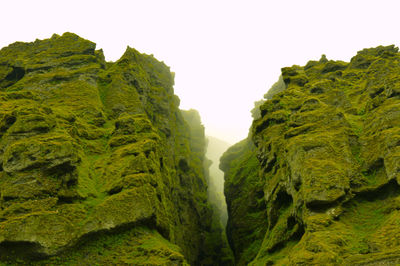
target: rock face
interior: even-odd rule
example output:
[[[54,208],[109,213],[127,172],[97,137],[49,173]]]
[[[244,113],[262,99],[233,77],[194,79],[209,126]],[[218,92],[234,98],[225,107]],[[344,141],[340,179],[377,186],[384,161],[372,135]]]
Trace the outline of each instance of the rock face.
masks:
[[[179,109],[179,98],[173,94],[173,78],[167,66],[153,58],[128,47],[121,59],[114,63],[106,62],[101,50],[95,50],[95,44],[69,32],[61,36],[55,35],[50,39],[26,43],[15,43],[0,50],[0,262],[21,262],[20,260],[40,260],[44,264],[70,264],[92,263],[102,265],[137,265],[149,263],[153,265],[202,264],[208,257],[206,235],[211,231],[212,211],[207,201],[207,184],[204,168],[204,149],[193,150],[189,126],[184,120]]]
[[[400,54],[395,46],[381,47],[361,50],[349,63],[338,61],[329,61],[324,57],[319,61],[309,61],[305,67],[295,66],[282,69],[282,76],[287,88],[274,96],[260,107],[261,117],[253,122],[250,137],[230,148],[221,159],[221,169],[225,171],[225,190],[228,206],[228,237],[238,265],[252,264],[257,265],[386,265],[400,263]]]

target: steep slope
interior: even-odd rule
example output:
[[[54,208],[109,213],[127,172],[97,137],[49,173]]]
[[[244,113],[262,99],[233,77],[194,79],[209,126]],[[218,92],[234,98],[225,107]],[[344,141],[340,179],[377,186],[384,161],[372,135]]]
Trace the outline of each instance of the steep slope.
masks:
[[[227,220],[227,208],[225,198],[223,193],[224,185],[224,174],[219,168],[219,160],[223,153],[228,149],[230,145],[226,142],[211,136],[207,136],[208,143],[207,147],[206,156],[210,159],[211,163],[210,170],[209,190],[209,195],[210,203],[214,205],[218,210],[219,215],[220,213],[220,220],[223,226],[226,226]]]
[[[361,50],[349,63],[338,61],[329,61],[323,56],[320,61],[309,61],[305,67],[295,66],[282,69],[282,76],[287,88],[267,101],[260,107],[261,117],[254,121],[249,139],[230,148],[221,161],[221,167],[225,172],[225,192],[228,204],[228,235],[239,266],[247,263],[258,265],[359,265],[394,264],[400,262],[400,111],[400,54],[395,46],[381,47]],[[255,218],[265,216],[265,221],[256,225],[250,218],[250,202],[254,202]],[[252,233],[259,232],[254,238],[241,242],[239,236]]]
[[[36,41],[32,43],[15,43],[0,50],[0,261],[17,262],[21,260],[46,260],[38,263],[49,264],[62,262],[66,264],[96,263],[101,265],[142,264],[199,264],[208,257],[204,235],[211,230],[212,211],[207,202],[207,184],[202,161],[206,150],[194,151],[191,145],[190,128],[184,121],[179,108],[179,98],[173,94],[173,78],[167,66],[153,58],[128,47],[121,59],[114,63],[105,62],[102,50],[95,50],[95,44],[70,33],[66,33],[61,36],[55,35],[50,39]]]
[[[256,157],[255,147],[250,139],[246,139],[229,148],[221,158],[220,168],[225,172],[225,186],[224,191],[227,203],[228,217],[228,221],[226,229],[227,237],[235,257],[236,265],[245,265],[251,261],[256,255],[259,249],[266,230],[267,223],[262,181],[261,183],[259,176],[259,164]]]

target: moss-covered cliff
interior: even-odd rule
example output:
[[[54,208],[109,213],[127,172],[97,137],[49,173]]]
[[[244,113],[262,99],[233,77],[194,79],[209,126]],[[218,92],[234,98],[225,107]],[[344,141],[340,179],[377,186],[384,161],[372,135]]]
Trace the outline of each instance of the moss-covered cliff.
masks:
[[[263,198],[263,187],[259,177],[259,172],[260,168],[256,156],[255,147],[250,139],[246,139],[230,147],[221,158],[220,168],[225,172],[225,185],[224,192],[226,197],[228,213],[228,221],[226,231],[228,239],[235,257],[236,264],[241,265],[245,265],[256,255],[265,233],[267,224],[266,217],[265,202]]]
[[[18,263],[35,260],[39,264],[50,264],[147,265],[202,264],[210,257],[206,236],[212,228],[212,211],[207,201],[207,184],[203,164],[205,150],[192,145],[189,127],[178,108],[180,99],[173,94],[173,78],[167,66],[153,58],[128,47],[121,59],[114,63],[106,62],[101,50],[95,50],[95,44],[70,33],[66,33],[61,36],[55,35],[50,39],[26,43],[15,43],[0,50],[0,263]]]
[[[287,88],[274,96],[260,107],[261,117],[254,121],[249,139],[235,145],[227,151],[221,161],[221,167],[225,172],[225,191],[229,211],[228,236],[238,265],[249,263],[255,265],[384,265],[400,263],[400,63],[400,54],[395,46],[381,47],[361,50],[349,63],[338,61],[329,61],[323,56],[320,61],[309,61],[305,67],[295,66],[282,69],[282,76]]]

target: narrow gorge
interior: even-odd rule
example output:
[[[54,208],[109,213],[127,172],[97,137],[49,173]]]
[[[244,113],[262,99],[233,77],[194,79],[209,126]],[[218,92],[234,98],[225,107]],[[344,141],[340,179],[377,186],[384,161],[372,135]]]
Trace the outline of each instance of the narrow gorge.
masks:
[[[174,93],[174,75],[163,62],[129,47],[117,62],[107,62],[102,50],[96,50],[96,44],[71,33],[29,43],[16,42],[0,50],[0,265],[392,265],[400,262],[400,54],[395,46],[381,46],[360,51],[348,62],[328,60],[324,55],[319,61],[310,61],[304,66],[284,67],[279,79],[252,111],[254,119],[247,138],[232,146],[206,134],[198,111],[179,109],[180,100]],[[224,172],[225,185],[218,168]]]

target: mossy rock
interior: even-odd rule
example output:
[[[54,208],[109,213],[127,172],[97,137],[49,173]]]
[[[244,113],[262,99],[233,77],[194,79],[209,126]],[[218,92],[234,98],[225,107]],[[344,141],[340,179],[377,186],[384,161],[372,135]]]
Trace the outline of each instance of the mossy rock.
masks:
[[[350,63],[329,60],[311,61],[304,67],[297,66],[282,68],[282,78],[287,87],[260,106],[261,117],[253,122],[250,135],[255,146],[249,146],[239,153],[234,150],[244,145],[235,144],[222,158],[221,167],[225,172],[226,183],[225,192],[229,208],[228,235],[232,248],[245,244],[241,249],[233,248],[237,264],[266,265],[361,265],[394,264],[399,262],[400,245],[397,240],[399,231],[396,220],[398,215],[397,203],[400,192],[399,165],[400,96],[397,92],[400,83],[398,78],[400,54],[395,46],[379,47],[359,51]],[[252,232],[261,232],[262,236],[254,237],[253,242],[240,240],[237,236],[255,224],[249,220],[237,223],[247,213],[235,211],[245,209],[251,200],[260,202],[260,212],[266,213],[266,222],[252,228]],[[254,187],[255,180],[262,184],[260,197],[256,194],[250,198],[240,193]],[[257,154],[258,164],[241,167],[236,162],[243,161],[250,153]],[[233,188],[234,181],[239,183],[241,188]],[[257,177],[250,177],[249,172]]]
[[[212,227],[212,212],[207,200],[207,187],[205,149],[204,129],[198,120],[198,135],[191,137],[189,125],[185,122],[179,109],[179,100],[173,91],[173,75],[164,63],[128,47],[122,58],[115,62],[106,62],[102,50],[96,50],[96,44],[71,33],[67,33],[31,43],[14,43],[0,50],[0,264],[75,265],[79,264],[126,265],[172,265],[201,264],[209,258],[214,262],[223,261],[215,253],[215,247],[228,246],[220,236],[212,246],[208,240],[217,235]],[[198,140],[201,146],[193,146]]]

